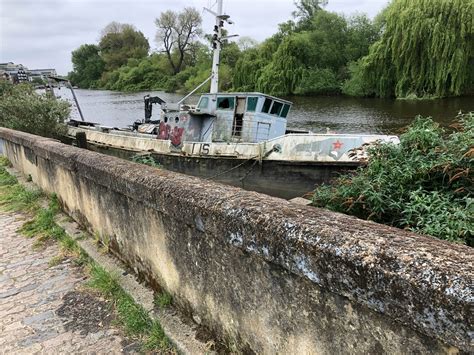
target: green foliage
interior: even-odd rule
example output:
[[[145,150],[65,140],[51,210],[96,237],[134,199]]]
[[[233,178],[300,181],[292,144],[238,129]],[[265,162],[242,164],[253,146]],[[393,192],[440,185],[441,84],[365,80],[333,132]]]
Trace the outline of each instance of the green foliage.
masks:
[[[157,162],[154,159],[151,155],[147,154],[136,154],[138,155],[134,155],[131,160],[134,162],[150,166],[158,168],[161,168],[161,165]]]
[[[166,349],[168,352],[173,353],[169,339],[166,336],[163,329],[157,321],[153,322],[146,338],[143,345],[143,350],[147,351],[151,351],[159,349],[164,350]]]
[[[105,67],[108,71],[112,71],[128,63],[128,60],[133,58],[138,59],[144,58],[147,56],[150,47],[148,41],[143,34],[143,33],[137,30],[131,25],[125,24],[111,23],[104,29],[104,33],[99,42],[100,55],[105,63]]]
[[[38,85],[45,85],[46,83],[47,82],[40,77],[33,77],[32,79],[32,83]]]
[[[409,96],[416,97],[439,97],[459,95],[473,91],[474,65],[474,48],[473,44],[474,28],[473,16],[474,10],[474,2],[470,0],[394,0],[383,13],[384,30],[381,39],[370,48],[370,53],[362,60],[362,67],[364,71],[364,78],[377,96],[384,97],[396,96],[401,98]]]
[[[296,10],[292,14],[299,22],[299,28],[306,28],[310,23],[313,17],[318,13],[322,11],[322,7],[326,6],[328,2],[327,0],[295,0],[294,5],[296,6]]]
[[[38,200],[42,195],[41,191],[37,190],[28,189],[21,185],[15,177],[9,174],[5,168],[9,166],[9,162],[5,157],[0,157],[0,208],[7,211],[25,211],[32,212],[38,209]]]
[[[172,301],[172,297],[169,293],[165,292],[163,292],[156,295],[154,300],[154,304],[160,308],[165,308],[171,305]]]
[[[261,54],[262,50],[262,46],[257,48],[251,48],[243,52],[240,58],[237,60],[233,76],[233,85],[236,90],[241,91],[255,91],[255,86],[257,81],[260,76],[262,70],[268,62]]]
[[[165,89],[167,85],[167,79],[169,76],[167,64],[163,57],[154,54],[141,60],[133,59],[129,60],[127,64],[114,71],[106,73],[102,80],[106,89],[126,91],[153,90]]]
[[[297,24],[289,22],[280,26],[280,32],[259,46],[243,52],[236,64],[233,80],[235,88],[247,91],[255,90],[277,95],[295,94],[300,95],[339,94],[343,83],[349,76],[349,64],[367,54],[370,46],[379,37],[379,30],[364,14],[346,18],[337,14],[320,9],[312,13],[311,21],[306,20],[302,23]]]
[[[300,82],[305,71],[304,61],[311,53],[309,52],[310,46],[309,38],[306,33],[301,33],[285,38],[278,48],[273,57],[271,62],[264,67],[257,81],[256,87],[258,91],[276,95],[282,95],[294,93],[295,89]]]
[[[371,96],[409,98],[420,98],[472,94],[474,90],[473,0],[394,0],[372,21],[365,15],[343,16],[323,10],[327,0],[296,0],[293,19],[279,25],[279,31],[261,44],[239,45],[224,40],[221,55],[220,90],[259,91],[277,95],[292,95],[345,94],[353,96]],[[165,51],[147,56],[149,46],[142,34],[130,25],[112,23],[104,29],[99,46],[87,45],[80,47],[72,58],[83,66],[71,72],[71,79],[81,87],[101,87],[113,90],[134,91],[145,90],[188,91],[193,89],[210,75],[211,59],[209,48],[198,43],[196,39],[200,34],[201,19],[199,13],[190,7],[181,12],[165,11],[155,22],[158,28],[158,41]],[[97,81],[98,74],[106,63],[101,80]],[[86,49],[90,52],[87,59],[80,56]],[[209,85],[201,87],[201,92],[208,90]]]
[[[109,273],[99,265],[92,263],[90,269],[90,279],[88,283],[89,286],[100,291],[105,296],[113,301],[118,314],[118,319],[121,325],[124,326],[126,332],[130,335],[144,338],[143,350],[153,350],[170,351],[171,347],[170,343],[165,334],[161,326],[157,321],[153,321],[142,307],[134,302],[133,298],[124,291],[121,287],[118,280],[118,276]]]
[[[36,237],[35,247],[43,246],[47,241],[52,240],[60,241],[66,238],[66,234],[63,228],[57,225],[55,221],[55,217],[60,210],[57,198],[51,197],[47,208],[41,208],[37,210],[33,218],[25,223],[20,229],[20,232],[27,237]]]
[[[94,88],[98,86],[98,80],[100,79],[105,67],[105,62],[99,54],[99,46],[92,44],[84,44],[72,52],[73,71],[68,74],[69,78],[73,85],[76,85],[81,88]]]
[[[365,74],[364,70],[362,66],[361,60],[349,63],[348,68],[350,79],[345,81],[342,86],[342,92],[347,95],[352,96],[366,96],[366,97],[375,95],[375,93],[365,78]]]
[[[311,70],[305,70],[304,74],[302,79],[296,88],[295,87],[294,93],[298,95],[325,95],[338,94],[340,91],[340,84],[336,77],[335,73],[330,69],[313,69]]]
[[[431,235],[438,238],[463,243],[473,246],[474,220],[473,177],[472,178],[474,152],[472,146],[474,139],[474,113],[460,115],[457,129],[449,135],[430,119],[419,117],[400,138],[400,145],[388,144],[379,145],[371,149],[369,163],[356,174],[341,177],[331,186],[322,186],[315,191],[313,204],[367,219]]]
[[[61,100],[57,100],[47,95],[38,95],[29,84],[24,84],[14,85],[5,81],[0,81],[0,126],[48,137],[59,137],[65,133],[66,127],[63,123],[69,114],[69,104]]]

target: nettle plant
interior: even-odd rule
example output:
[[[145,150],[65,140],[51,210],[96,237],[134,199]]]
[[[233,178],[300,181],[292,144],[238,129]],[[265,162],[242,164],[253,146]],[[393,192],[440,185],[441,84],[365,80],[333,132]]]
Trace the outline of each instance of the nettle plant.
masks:
[[[349,214],[362,218],[433,236],[437,238],[474,246],[474,209],[473,186],[474,130],[474,112],[464,114],[460,114],[449,133],[429,118],[417,117],[414,122],[400,138],[400,144],[380,144],[369,151],[370,158],[368,164],[353,174],[341,176],[331,186],[323,185],[316,190],[313,197],[313,205]]]

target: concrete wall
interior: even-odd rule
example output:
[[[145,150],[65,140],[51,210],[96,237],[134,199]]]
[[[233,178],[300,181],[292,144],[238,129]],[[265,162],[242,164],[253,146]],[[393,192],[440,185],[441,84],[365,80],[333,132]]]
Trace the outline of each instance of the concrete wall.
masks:
[[[27,174],[46,191],[55,192],[72,216],[110,241],[118,256],[151,282],[159,285],[171,293],[180,307],[217,333],[234,340],[239,347],[261,353],[410,353],[415,352],[452,353],[473,351],[472,314],[473,289],[472,284],[474,252],[471,248],[441,241],[320,209],[295,205],[280,199],[141,165],[64,145],[55,141],[0,128],[0,147],[16,168]]]

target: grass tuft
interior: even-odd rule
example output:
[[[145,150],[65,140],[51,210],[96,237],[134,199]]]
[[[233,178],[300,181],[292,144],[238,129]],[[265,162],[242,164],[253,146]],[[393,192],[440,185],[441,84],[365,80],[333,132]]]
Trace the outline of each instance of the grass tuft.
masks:
[[[172,296],[168,293],[164,291],[162,293],[158,294],[155,295],[154,302],[155,306],[157,306],[161,309],[163,309],[169,307],[172,303]]]
[[[43,195],[40,190],[30,190],[19,184],[17,178],[8,173],[6,169],[10,164],[8,160],[4,157],[0,157],[0,209],[7,211],[21,211],[32,212],[38,209],[38,201]]]
[[[64,259],[64,255],[60,254],[50,259],[48,263],[48,267],[53,267],[59,265]]]
[[[149,351],[152,350],[159,350],[173,353],[170,343],[163,330],[159,322],[152,320],[144,309],[133,300],[131,296],[122,289],[119,284],[117,275],[111,274],[99,265],[92,263],[90,267],[90,279],[88,286],[97,290],[114,302],[117,311],[119,323],[124,327],[125,331],[128,335],[142,338],[143,342],[143,350]]]

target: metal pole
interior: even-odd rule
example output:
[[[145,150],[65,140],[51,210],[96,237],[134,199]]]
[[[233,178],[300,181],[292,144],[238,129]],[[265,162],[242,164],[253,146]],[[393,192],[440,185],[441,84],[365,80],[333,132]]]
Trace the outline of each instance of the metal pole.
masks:
[[[217,0],[217,8],[216,25],[218,30],[217,33],[217,37],[216,46],[213,53],[212,75],[210,93],[214,94],[218,93],[219,70],[220,58],[221,43],[220,43],[222,35],[222,29],[221,24],[223,12],[223,0]]]
[[[193,94],[200,88],[209,81],[212,77],[213,76],[210,76],[203,82],[192,91],[176,103],[179,105],[180,104]]]
[[[81,120],[84,121],[85,121],[79,104],[76,96],[72,86],[70,82],[71,81],[67,81],[67,84],[69,88],[70,89],[72,94],[77,108],[80,115]]]

